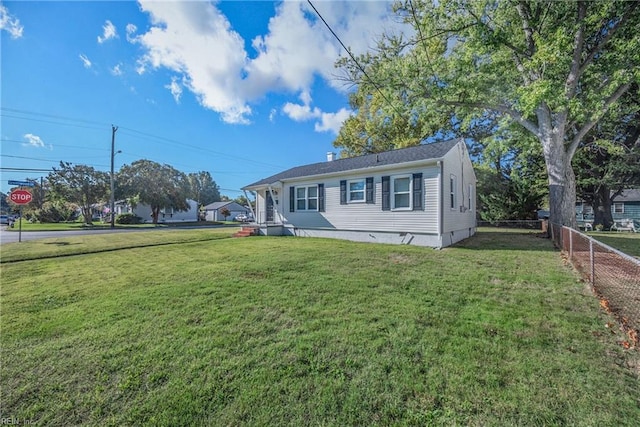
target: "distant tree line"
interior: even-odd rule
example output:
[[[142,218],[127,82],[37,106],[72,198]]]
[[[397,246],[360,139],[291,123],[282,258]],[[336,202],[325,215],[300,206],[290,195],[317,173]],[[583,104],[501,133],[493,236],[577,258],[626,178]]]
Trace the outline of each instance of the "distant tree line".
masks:
[[[145,204],[151,206],[153,222],[157,223],[161,209],[171,208],[177,211],[189,210],[188,198],[196,201],[199,208],[211,203],[222,200],[219,187],[207,171],[184,173],[169,165],[143,159],[124,166],[115,174],[115,201],[125,200],[129,205]],[[85,165],[60,162],[59,167],[54,167],[47,177],[40,182],[33,180],[35,186],[31,188],[33,201],[23,207],[23,215],[27,218],[42,222],[58,222],[74,220],[80,215],[85,224],[91,224],[95,206],[108,207],[110,196],[110,174]],[[8,199],[7,195],[3,195],[3,206],[6,211],[17,211],[19,207]],[[244,205],[249,202],[243,196],[236,201]]]

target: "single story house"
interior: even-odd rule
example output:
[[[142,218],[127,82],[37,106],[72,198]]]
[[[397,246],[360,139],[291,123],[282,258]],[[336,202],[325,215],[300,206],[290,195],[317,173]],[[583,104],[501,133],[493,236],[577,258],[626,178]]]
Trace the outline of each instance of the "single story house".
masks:
[[[336,160],[334,153],[328,153],[327,161],[292,168],[246,186],[242,190],[256,192],[255,222],[262,235],[287,235],[340,238],[354,241],[408,244],[441,248],[472,236],[476,230],[476,178],[466,145],[462,138],[372,154]]]
[[[640,223],[640,189],[625,189],[617,196],[613,197],[611,208],[613,220],[616,221],[630,219]],[[579,200],[576,205],[576,211],[577,221],[580,223],[586,223],[593,222],[594,216],[593,207],[584,201]]]
[[[249,208],[243,206],[236,202],[230,201],[223,201],[219,202],[214,202],[203,207],[205,214],[205,221],[218,221],[233,220],[237,216],[242,214],[248,216],[251,212]],[[226,218],[221,213],[222,208],[226,208],[230,213]]]
[[[185,211],[179,211],[169,207],[162,209],[161,210],[158,217],[158,223],[193,221],[198,221],[198,204],[195,200],[187,199],[189,209]],[[121,201],[117,201],[114,206],[116,215],[127,213],[131,213],[141,218],[143,222],[150,223],[154,220],[151,215],[151,209],[150,205],[139,203],[134,206],[123,200]]]

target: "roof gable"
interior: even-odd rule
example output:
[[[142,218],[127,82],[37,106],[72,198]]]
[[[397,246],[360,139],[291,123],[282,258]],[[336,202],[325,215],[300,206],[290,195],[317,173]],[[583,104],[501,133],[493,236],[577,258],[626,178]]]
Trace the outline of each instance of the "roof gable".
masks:
[[[321,162],[300,166],[289,169],[256,182],[244,187],[247,188],[272,184],[278,181],[304,177],[345,172],[356,170],[390,165],[401,164],[415,161],[437,159],[441,158],[457,144],[461,140],[456,139],[446,141],[421,145],[389,151],[330,161]]]
[[[217,202],[214,202],[209,204],[203,207],[205,208],[202,209],[209,210],[218,210],[224,207],[230,208],[230,210],[244,210],[245,208],[241,205],[236,202],[232,201],[221,201]]]

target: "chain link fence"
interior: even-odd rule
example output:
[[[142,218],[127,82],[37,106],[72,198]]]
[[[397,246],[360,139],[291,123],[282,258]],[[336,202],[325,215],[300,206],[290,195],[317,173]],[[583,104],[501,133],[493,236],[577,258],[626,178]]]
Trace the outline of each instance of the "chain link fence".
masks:
[[[596,240],[576,230],[556,224],[550,224],[551,234],[555,245],[568,255],[569,259],[582,276],[590,283],[597,295],[601,298],[603,306],[617,317],[628,331],[631,339],[637,343],[640,330],[640,260],[634,258]]]

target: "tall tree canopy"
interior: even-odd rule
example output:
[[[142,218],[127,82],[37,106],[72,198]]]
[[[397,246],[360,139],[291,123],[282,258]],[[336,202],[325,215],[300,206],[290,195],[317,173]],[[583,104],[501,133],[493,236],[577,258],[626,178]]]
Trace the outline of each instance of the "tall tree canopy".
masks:
[[[188,178],[184,173],[166,164],[161,164],[148,160],[143,159],[134,162],[130,165],[124,165],[118,173],[118,191],[122,197],[126,197],[132,204],[143,203],[151,206],[153,223],[157,224],[160,211],[165,208],[172,208],[179,211],[189,210],[187,199],[190,189]]]
[[[92,205],[105,201],[109,193],[109,176],[106,172],[96,171],[92,166],[82,165],[74,165],[68,162],[60,162],[60,169],[53,167],[53,172],[49,173],[47,180],[54,200],[62,200],[76,204],[80,207],[85,224],[92,224]]]
[[[632,188],[640,185],[640,100],[638,96],[638,85],[634,85],[631,91],[625,94],[618,105],[607,118],[599,123],[583,143],[583,149],[578,152],[574,163],[576,170],[578,195],[593,207],[594,215],[594,224],[601,224],[606,230],[613,224],[613,217],[611,209],[613,199],[620,194],[625,188]]]
[[[575,227],[576,178],[571,163],[576,152],[590,132],[640,79],[640,9],[636,1],[572,1],[418,0],[406,0],[396,3],[394,11],[414,29],[411,36],[388,34],[381,37],[376,51],[358,59],[358,63],[348,59],[340,62],[348,80],[358,85],[358,101],[369,108],[367,115],[375,117],[382,127],[409,128],[416,135],[430,135],[441,129],[461,133],[492,121],[503,120],[516,123],[535,137],[541,146],[547,171],[551,221]]]
[[[214,181],[209,172],[205,171],[201,171],[196,173],[188,173],[188,179],[190,188],[188,197],[196,201],[200,207],[220,200],[219,186]]]

